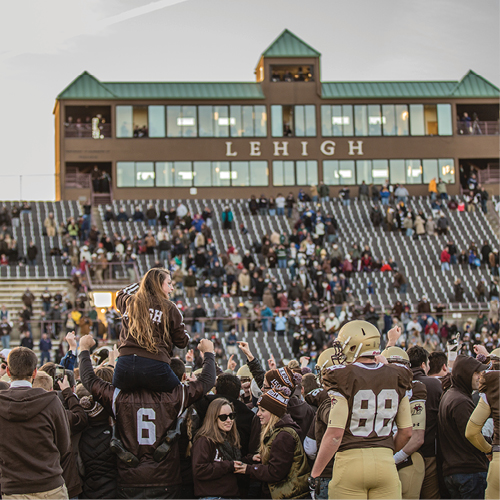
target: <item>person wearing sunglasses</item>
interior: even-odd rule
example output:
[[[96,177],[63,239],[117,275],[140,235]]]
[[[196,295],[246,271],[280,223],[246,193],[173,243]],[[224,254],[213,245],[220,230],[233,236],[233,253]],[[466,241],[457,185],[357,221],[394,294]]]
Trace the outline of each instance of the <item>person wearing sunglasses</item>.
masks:
[[[240,460],[241,456],[239,435],[237,431],[235,420],[236,415],[233,405],[226,398],[217,398],[210,403],[203,423],[196,435],[191,453],[195,496],[206,499],[213,498],[239,498],[239,493],[237,481],[237,477],[234,473],[234,462]]]

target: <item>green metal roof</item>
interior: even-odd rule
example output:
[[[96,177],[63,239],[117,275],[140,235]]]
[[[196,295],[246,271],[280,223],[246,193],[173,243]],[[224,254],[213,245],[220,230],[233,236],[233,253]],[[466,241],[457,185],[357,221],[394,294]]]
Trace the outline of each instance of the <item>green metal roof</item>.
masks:
[[[209,99],[265,99],[260,83],[230,82],[145,82],[101,82],[85,71],[77,78],[62,92],[58,95],[57,99],[104,99],[108,100],[129,99],[198,99],[202,100]]]
[[[461,81],[425,81],[407,82],[403,81],[397,82],[322,82],[322,99],[339,99],[350,98],[354,99],[365,98],[452,98],[456,97],[475,98],[500,98],[500,90],[481,76],[470,70]]]
[[[471,70],[470,70],[455,87],[452,92],[453,96],[460,97],[499,97],[500,93],[500,89],[488,81],[483,77]]]
[[[285,29],[263,53],[263,57],[276,57],[278,58],[282,57],[286,58],[297,57],[319,57],[321,54],[291,32],[289,30]]]

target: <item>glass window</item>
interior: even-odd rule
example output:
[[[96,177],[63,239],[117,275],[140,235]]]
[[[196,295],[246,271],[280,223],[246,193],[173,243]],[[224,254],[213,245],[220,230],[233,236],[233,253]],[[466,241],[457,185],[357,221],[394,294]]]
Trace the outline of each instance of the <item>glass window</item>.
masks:
[[[161,138],[165,137],[165,106],[157,105],[159,106],[153,105],[148,107],[148,119],[149,137],[156,137]]]
[[[454,160],[451,158],[447,159],[438,159],[439,169],[439,176],[443,181],[447,183],[454,184],[455,182],[455,175]]]
[[[354,127],[353,112],[352,105],[342,105],[342,116],[343,136],[354,136]]]
[[[451,104],[438,104],[437,107],[438,132],[440,136],[450,136],[453,134],[452,129],[452,123]]]
[[[229,110],[228,106],[213,106],[213,128],[215,137],[229,137],[229,124],[230,126]]]
[[[154,166],[153,162],[136,162],[136,187],[154,187],[155,183],[155,173]]]
[[[437,183],[438,177],[438,163],[436,159],[425,159],[422,161],[423,173],[423,184],[428,184],[434,177]]]
[[[283,113],[281,105],[272,105],[271,108],[272,133],[272,137],[283,137]]]
[[[307,161],[296,161],[296,184],[300,186],[309,186],[318,184],[318,170],[317,161],[313,160]]]
[[[408,106],[404,104],[395,105],[396,122],[397,130],[397,136],[409,136],[408,124],[409,120]]]
[[[222,186],[220,187],[230,186],[231,173],[230,168],[230,162],[212,162],[212,185],[215,186]]]
[[[173,172],[174,170],[172,162],[155,162],[156,182],[156,187],[173,187]]]
[[[231,137],[241,137],[243,134],[242,123],[241,110],[241,106],[230,106],[230,117]]]
[[[363,180],[367,184],[371,184],[372,180],[371,169],[372,169],[370,160],[356,160],[356,176],[357,184],[361,184]]]
[[[135,187],[135,166],[134,162],[117,162],[117,187]]]
[[[423,105],[417,104],[410,104],[410,130],[412,136],[421,136],[425,135],[424,128],[424,109]]]
[[[199,162],[193,162],[194,186],[201,187],[206,187],[212,185],[211,178],[211,162],[207,161],[201,161]]]
[[[407,159],[406,162],[406,184],[422,184],[422,169],[421,160],[417,159]]]
[[[133,137],[141,138],[144,137],[148,137],[148,106],[133,106]]]
[[[215,116],[213,121],[212,118],[212,106],[199,106],[198,109],[199,129],[198,131],[199,137],[213,137],[213,126],[215,122]]]
[[[396,136],[396,124],[395,105],[382,105],[382,111],[383,133],[384,136]]]
[[[339,105],[331,106],[332,110],[332,118],[333,136],[343,136],[343,126],[345,122],[345,119],[342,112],[342,106]]]
[[[273,185],[278,186],[291,186],[295,185],[295,180],[294,161],[273,161]]]
[[[196,121],[197,113],[196,106],[182,106],[182,117],[178,122],[182,130],[182,137],[197,137],[197,126]]]
[[[308,137],[316,137],[316,124],[315,109],[316,109],[314,105],[305,105],[305,135]]]
[[[354,160],[340,160],[339,163],[339,169],[338,173],[340,178],[340,185],[351,185],[356,184],[355,177],[355,164]]]
[[[173,174],[175,187],[188,187],[192,186],[193,178],[192,166],[191,162],[184,162],[174,162],[174,170]]]
[[[231,172],[232,186],[250,186],[249,179],[249,162],[242,161],[240,162],[231,162]]]
[[[403,184],[406,182],[405,167],[405,161],[401,159],[394,159],[396,160],[391,159],[389,162],[390,166],[390,180],[391,184]]]
[[[250,186],[268,186],[268,169],[266,161],[250,161]]]
[[[167,106],[167,137],[182,137],[182,132],[181,127],[179,123],[182,118],[181,110],[181,106]]]
[[[323,182],[328,185],[351,185],[355,184],[354,169],[355,162],[352,160],[341,161],[333,160],[323,160]]]
[[[267,137],[267,117],[266,106],[262,105],[254,105],[255,121],[255,137]]]
[[[294,112],[295,119],[295,123],[294,136],[301,137],[305,136],[305,109],[304,111],[305,106],[297,105],[295,108],[295,114]]]
[[[133,106],[116,106],[116,134],[117,138],[126,138],[133,137],[133,129],[132,125],[133,121]]]
[[[243,134],[244,137],[253,137],[254,133],[253,106],[242,106],[242,110]]]
[[[389,179],[389,164],[387,159],[380,159],[378,160],[372,160],[372,183],[378,185],[383,184],[385,180]]]
[[[355,136],[368,136],[368,129],[367,108],[365,105],[354,105],[355,127]]]
[[[332,110],[335,106],[325,105],[321,105],[321,120],[322,136],[329,137],[333,135],[332,126]]]
[[[380,108],[380,105],[368,105],[368,120],[369,136],[380,136],[382,128],[382,120]]]

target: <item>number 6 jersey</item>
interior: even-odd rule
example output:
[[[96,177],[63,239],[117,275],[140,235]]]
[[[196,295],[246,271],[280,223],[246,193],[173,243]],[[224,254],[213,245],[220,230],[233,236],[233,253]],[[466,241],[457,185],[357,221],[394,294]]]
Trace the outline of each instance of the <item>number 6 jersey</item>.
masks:
[[[392,363],[387,365],[380,363],[365,364],[356,362],[349,365],[339,365],[328,368],[323,376],[323,385],[329,392],[332,403],[330,415],[329,427],[340,427],[345,428],[343,439],[338,451],[361,448],[386,447],[394,450],[393,435],[393,424],[395,420],[399,428],[412,427],[411,415],[409,409],[408,397],[404,406],[405,410],[400,412],[400,405],[404,398],[411,393],[412,372],[402,365]],[[347,421],[345,413],[341,408],[347,408]]]

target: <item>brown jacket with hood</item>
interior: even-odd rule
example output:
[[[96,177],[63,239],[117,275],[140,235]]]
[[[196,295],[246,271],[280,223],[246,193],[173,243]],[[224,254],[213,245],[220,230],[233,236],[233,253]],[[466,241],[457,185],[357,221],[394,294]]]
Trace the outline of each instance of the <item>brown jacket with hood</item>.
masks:
[[[0,391],[0,425],[1,433],[0,446],[1,490],[3,495],[26,494],[47,491],[61,487],[64,482],[62,474],[66,463],[71,459],[71,444],[68,420],[63,405],[55,392],[48,392],[41,388],[15,387]]]
[[[488,461],[484,453],[477,449],[465,436],[465,430],[470,417],[475,408],[472,398],[472,377],[475,372],[484,370],[484,365],[472,357],[459,355],[454,364],[451,379],[452,383],[451,387],[442,397],[439,408],[438,421],[438,430],[439,440],[443,462],[442,468],[444,477],[454,474],[470,474],[478,472],[486,472],[488,468]]]

